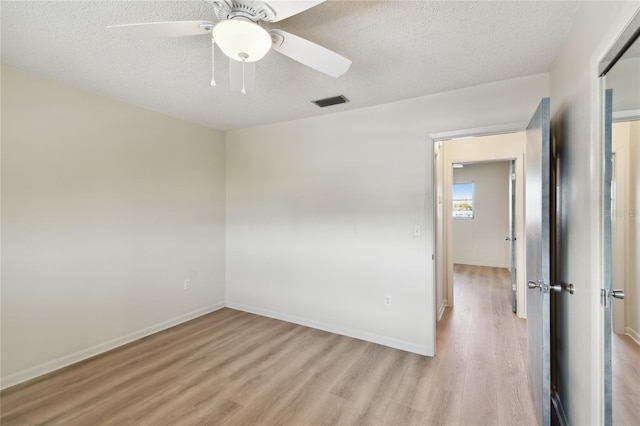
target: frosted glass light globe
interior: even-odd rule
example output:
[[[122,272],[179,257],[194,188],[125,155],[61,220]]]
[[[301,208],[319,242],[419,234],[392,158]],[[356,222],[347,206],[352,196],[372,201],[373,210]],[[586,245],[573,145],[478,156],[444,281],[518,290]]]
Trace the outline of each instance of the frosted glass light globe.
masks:
[[[213,32],[213,37],[220,48],[229,58],[239,61],[254,62],[263,58],[270,49],[272,44],[271,36],[264,28],[250,21],[236,18],[234,19],[223,21],[215,25]]]

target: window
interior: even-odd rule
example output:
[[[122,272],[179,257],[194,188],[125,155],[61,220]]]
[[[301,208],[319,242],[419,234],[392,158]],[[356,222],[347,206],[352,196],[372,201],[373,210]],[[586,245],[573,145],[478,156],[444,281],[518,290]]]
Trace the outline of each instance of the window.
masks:
[[[473,194],[473,182],[468,183],[454,183],[452,192],[453,196],[453,218],[458,219],[474,219]]]

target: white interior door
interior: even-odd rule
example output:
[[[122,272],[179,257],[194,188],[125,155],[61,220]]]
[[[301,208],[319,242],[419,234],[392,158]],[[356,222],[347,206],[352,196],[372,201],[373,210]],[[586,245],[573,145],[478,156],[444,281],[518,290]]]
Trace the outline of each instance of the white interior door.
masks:
[[[551,165],[550,124],[550,99],[545,97],[539,105],[527,128],[526,155],[526,245],[527,249],[526,272],[528,285],[527,304],[528,374],[536,414],[540,425],[550,426],[551,410],[551,395],[550,391],[551,377],[550,352],[550,292],[552,288],[550,284],[551,262],[551,221],[554,216],[551,210]]]

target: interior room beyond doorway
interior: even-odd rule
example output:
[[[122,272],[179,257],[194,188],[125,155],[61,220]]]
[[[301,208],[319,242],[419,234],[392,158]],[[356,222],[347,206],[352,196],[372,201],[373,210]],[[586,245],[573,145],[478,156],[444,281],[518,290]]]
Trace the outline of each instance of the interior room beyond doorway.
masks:
[[[526,322],[526,304],[524,208],[525,204],[524,153],[526,141],[526,132],[512,133],[437,141],[434,146],[434,196],[436,299],[441,320],[437,328],[437,342],[454,337],[459,341],[465,341],[462,351],[473,360],[473,368],[466,371],[466,375],[483,384],[485,392],[495,399],[492,389],[506,377],[519,388],[511,390],[511,395],[518,395],[518,400],[505,403],[506,408],[514,403],[518,412],[528,412],[530,396],[526,371],[527,331]],[[477,417],[466,422],[487,423],[491,420]],[[493,368],[496,354],[501,354],[502,360],[497,362],[498,368]],[[484,406],[488,407],[496,402],[484,401]],[[475,371],[482,371],[482,377],[477,377]],[[522,364],[515,363],[511,360],[522,360]],[[439,353],[443,346],[438,342]],[[449,323],[455,324],[454,328],[448,327]]]
[[[436,141],[434,149],[435,198],[436,274],[436,298],[441,318],[445,308],[455,306],[454,264],[465,264],[489,267],[505,268],[514,271],[513,283],[518,317],[526,319],[526,300],[524,239],[524,153],[526,137],[524,131],[503,134]],[[454,183],[471,184],[474,195],[472,213],[454,213]],[[512,242],[515,255],[513,261],[509,256]],[[513,196],[513,205],[511,205],[510,184]],[[513,222],[509,218],[510,207],[513,215]]]
[[[510,208],[509,196],[510,174],[511,161],[500,161],[498,162],[455,164],[453,170],[452,203],[453,214],[452,229],[452,244],[451,251],[454,264],[460,264],[510,269],[510,246],[508,238],[510,234],[509,226]],[[462,213],[472,212],[469,216],[459,215],[457,209],[464,209]]]

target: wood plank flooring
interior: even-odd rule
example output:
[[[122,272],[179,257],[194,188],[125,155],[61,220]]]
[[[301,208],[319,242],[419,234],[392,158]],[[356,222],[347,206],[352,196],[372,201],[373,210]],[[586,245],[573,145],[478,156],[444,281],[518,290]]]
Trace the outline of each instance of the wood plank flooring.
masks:
[[[613,425],[618,426],[636,426],[640,424],[640,345],[633,341],[629,336],[613,333],[612,338],[612,387],[613,413]]]
[[[506,270],[458,265],[455,269],[455,309],[447,309],[437,328],[437,355],[433,359],[342,336],[229,309],[224,309],[140,340],[97,357],[3,391],[0,395],[2,425],[54,424],[59,425],[161,425],[166,424],[259,425],[329,425],[535,425],[535,420],[526,378],[526,324],[511,313],[508,290],[509,276]]]

